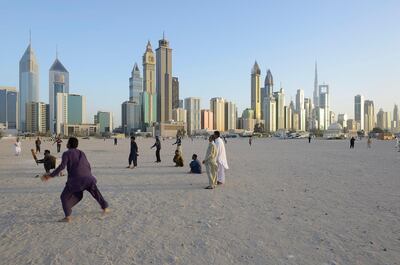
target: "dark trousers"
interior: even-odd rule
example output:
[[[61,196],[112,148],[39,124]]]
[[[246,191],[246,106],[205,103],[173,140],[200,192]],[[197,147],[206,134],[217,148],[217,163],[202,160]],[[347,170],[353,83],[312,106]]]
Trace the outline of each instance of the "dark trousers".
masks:
[[[160,150],[156,150],[156,156],[157,162],[161,162],[160,155]]]
[[[73,192],[66,186],[63,191],[60,197],[61,199],[63,209],[66,217],[71,215],[72,211],[72,207],[76,205],[83,197],[83,191]],[[93,184],[85,189],[87,191],[92,195],[94,199],[98,202],[102,209],[108,208],[108,203],[107,203],[98,189],[96,184],[93,183]]]
[[[57,144],[57,152],[59,153],[61,148],[61,144]]]
[[[40,145],[36,145],[36,153],[40,153],[41,149],[40,151]]]
[[[133,165],[136,167],[137,165],[137,154],[130,153],[129,157],[128,161],[129,159],[129,165],[131,165],[133,161]]]

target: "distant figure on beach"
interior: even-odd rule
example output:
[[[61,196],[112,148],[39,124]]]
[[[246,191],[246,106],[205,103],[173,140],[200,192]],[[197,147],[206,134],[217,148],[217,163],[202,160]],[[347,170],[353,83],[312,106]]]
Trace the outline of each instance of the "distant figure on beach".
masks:
[[[52,173],[43,175],[41,179],[45,181],[56,176],[67,166],[68,178],[64,189],[61,195],[61,201],[65,216],[60,222],[70,222],[71,220],[72,207],[76,205],[83,197],[83,191],[88,191],[96,200],[100,205],[104,213],[107,213],[109,210],[107,201],[105,201],[96,184],[97,180],[91,173],[91,167],[86,157],[85,153],[78,149],[78,138],[72,137],[68,139],[67,148],[68,150],[63,153],[61,164]]]
[[[355,139],[353,136],[350,140],[350,149],[354,149]]]
[[[221,185],[225,183],[225,169],[229,169],[226,157],[226,153],[224,143],[222,139],[220,138],[220,134],[219,130],[214,132],[215,143],[217,151],[217,155],[216,159],[218,168],[217,175],[217,185]]]
[[[217,150],[214,141],[214,137],[212,134],[209,138],[209,143],[204,160],[201,162],[206,165],[206,170],[209,181],[209,186],[205,187],[205,189],[214,189],[217,184],[217,178],[216,174],[217,170],[217,161],[216,163]]]
[[[21,143],[19,137],[16,140],[15,144],[14,142],[14,147],[15,155],[18,156],[19,156],[22,150],[21,145]]]
[[[182,151],[181,148],[182,141],[180,136],[177,136],[176,138],[176,142],[171,145],[177,145],[177,149],[176,150]]]
[[[226,145],[227,141],[226,136],[223,136],[223,140]]]
[[[250,136],[249,139],[249,144],[251,147],[252,143],[252,136]]]
[[[53,146],[55,142],[57,145],[57,153],[59,153],[61,149],[61,145],[62,141],[60,137],[61,136],[58,136],[55,141],[54,143],[53,141]]]
[[[399,151],[400,153],[400,150],[399,137],[397,136],[395,136],[395,149]]]
[[[126,168],[133,168],[137,167],[137,163],[138,149],[137,143],[135,141],[135,137],[133,136],[131,136],[130,151],[129,157],[128,160],[129,165]],[[133,166],[131,167],[131,165],[133,162]]]
[[[156,161],[154,162],[159,163],[161,162],[160,156],[161,144],[161,143],[158,136],[156,136],[156,140],[155,144],[151,147],[151,149],[155,147],[156,147]]]
[[[311,141],[311,137],[312,139],[311,134],[309,134],[308,139],[309,144]]]
[[[51,155],[49,150],[45,150],[44,153],[44,158],[36,161],[37,164],[42,163],[43,163],[44,167],[46,173],[50,173],[51,168],[52,169],[55,169],[56,163],[56,159],[55,157]]]
[[[40,151],[41,141],[39,137],[37,137],[36,141],[35,139],[36,154],[40,153],[41,149]]]
[[[118,140],[115,136],[114,141],[114,142],[115,147],[118,143]]]
[[[369,135],[367,142],[367,147],[370,148],[371,148],[372,140],[370,136]]]
[[[175,149],[175,154],[173,160],[174,164],[175,162],[175,167],[183,167],[184,165],[182,156],[180,151],[177,149],[176,151]]]
[[[197,158],[197,154],[193,154],[192,157],[192,162],[191,160],[189,167],[190,165],[190,171],[189,173],[201,174],[202,172],[201,165]]]

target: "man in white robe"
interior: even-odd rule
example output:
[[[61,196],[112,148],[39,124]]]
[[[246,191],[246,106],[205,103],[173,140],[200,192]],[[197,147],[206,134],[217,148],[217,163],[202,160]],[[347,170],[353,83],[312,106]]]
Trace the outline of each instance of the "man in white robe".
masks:
[[[217,151],[216,162],[217,160],[217,168],[218,166],[217,173],[217,184],[220,185],[225,183],[225,169],[229,169],[226,157],[226,153],[225,149],[224,142],[220,137],[220,133],[219,131],[215,131],[214,133],[215,143]]]

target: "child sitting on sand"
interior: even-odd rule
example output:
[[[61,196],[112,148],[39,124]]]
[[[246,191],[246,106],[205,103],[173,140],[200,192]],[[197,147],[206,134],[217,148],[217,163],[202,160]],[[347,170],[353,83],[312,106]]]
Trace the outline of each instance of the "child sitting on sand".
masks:
[[[185,166],[183,164],[183,159],[179,150],[176,150],[175,153],[175,157],[174,155],[173,162],[175,163],[175,167],[181,167]]]
[[[189,173],[201,174],[202,172],[200,171],[202,171],[200,162],[197,159],[197,155],[195,154],[192,155],[192,160],[190,164],[190,171]]]

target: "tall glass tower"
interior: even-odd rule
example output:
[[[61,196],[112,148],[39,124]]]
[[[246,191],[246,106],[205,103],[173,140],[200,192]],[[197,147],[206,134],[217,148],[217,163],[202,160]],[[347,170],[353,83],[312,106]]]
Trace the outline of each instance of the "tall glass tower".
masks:
[[[31,102],[39,102],[39,68],[36,57],[32,48],[31,41],[28,46],[19,62],[19,87],[20,91],[19,96],[20,96],[19,105],[19,129],[24,132],[26,129],[26,103]]]
[[[58,59],[57,55],[54,62],[49,70],[49,95],[50,113],[49,118],[50,116],[50,129],[51,133],[56,133],[57,129],[56,130],[57,105],[57,93],[69,93],[69,73],[62,63]]]

